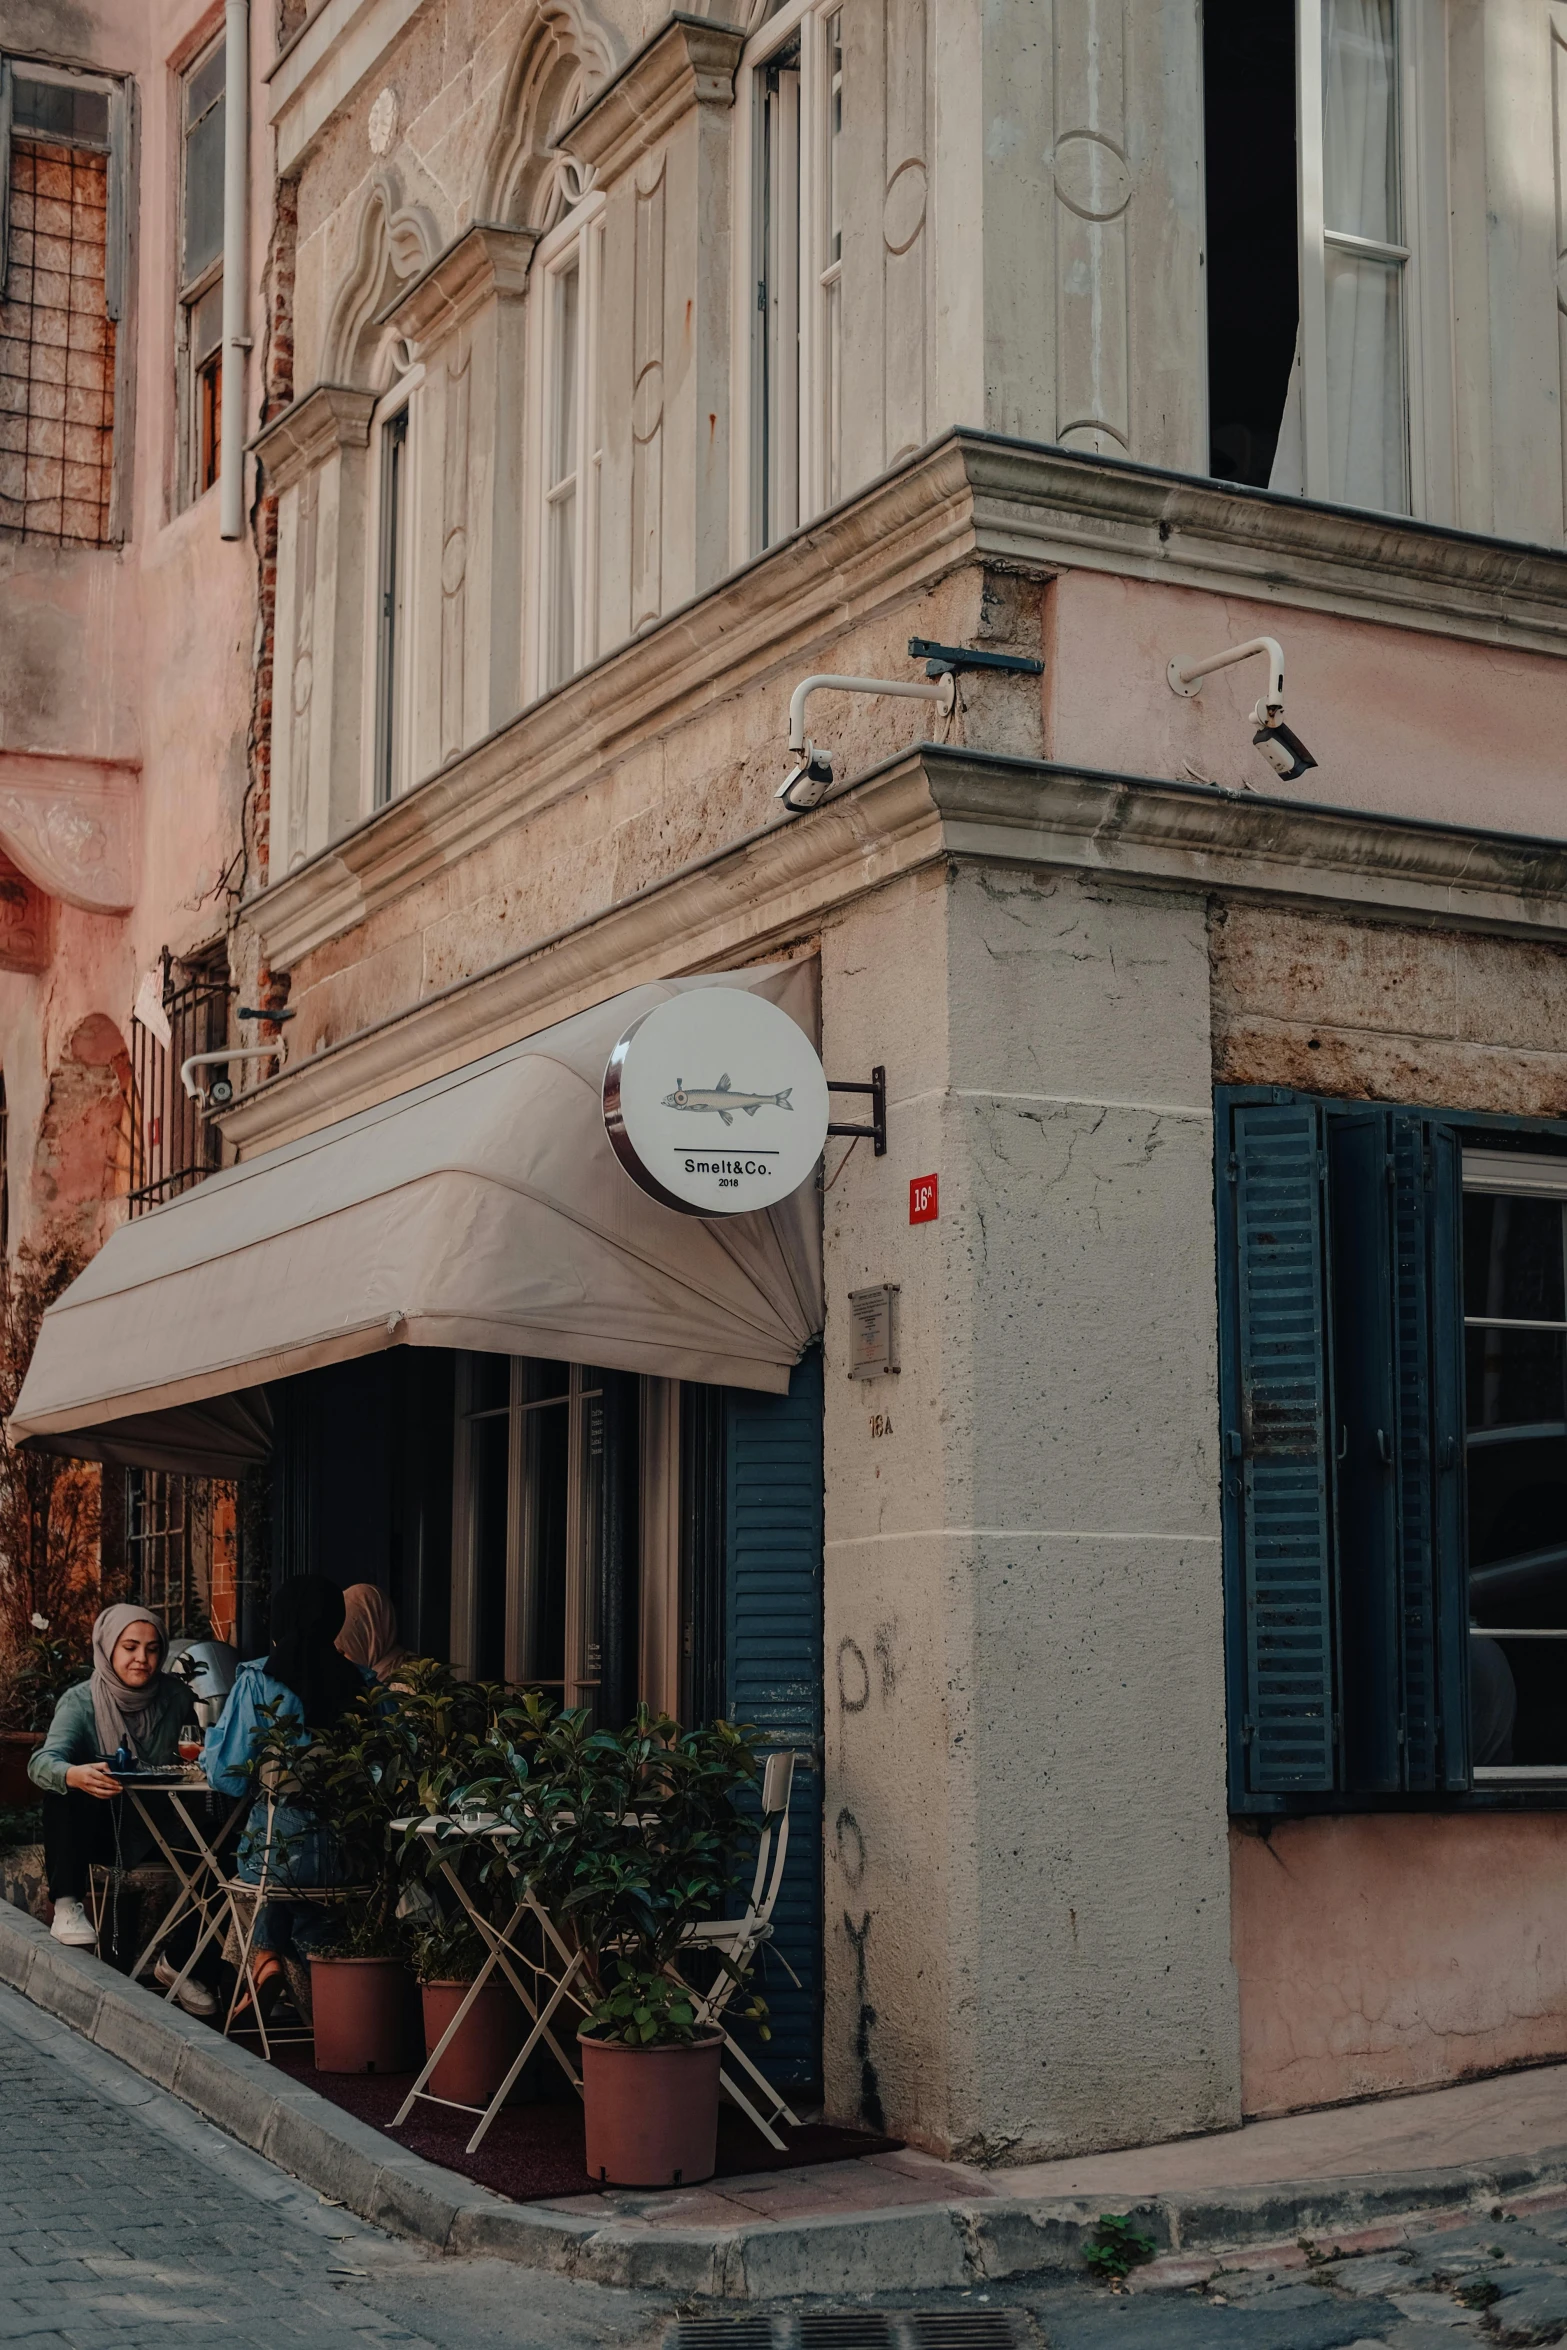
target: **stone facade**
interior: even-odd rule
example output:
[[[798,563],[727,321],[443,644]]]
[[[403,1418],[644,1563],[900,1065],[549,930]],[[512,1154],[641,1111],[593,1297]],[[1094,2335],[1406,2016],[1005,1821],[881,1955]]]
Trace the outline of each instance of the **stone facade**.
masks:
[[[860,0],[796,14],[662,16],[615,0],[324,0],[266,56],[272,351],[257,437],[262,603],[253,683],[251,552],[196,549],[200,507],[167,524],[142,594],[162,629],[95,669],[74,749],[139,771],[148,810],[127,903],[50,915],[127,1000],[150,905],[196,910],[240,841],[247,724],[254,779],[231,968],[290,1015],[287,1065],[245,1084],[222,1130],[248,1160],[647,979],[816,954],[830,1069],[889,1071],[888,1155],[831,1145],[825,1170],[825,2088],[829,2110],[984,2159],[1128,2143],[1567,2051],[1567,1988],[1549,1964],[1559,1812],[1290,1819],[1268,1837],[1228,1817],[1214,1085],[1553,1118],[1567,1111],[1556,1017],[1566,933],[1559,755],[1567,611],[1552,84],[1567,50],[1543,0],[1405,0],[1420,196],[1453,230],[1422,242],[1407,353],[1424,386],[1407,516],[1207,479],[1203,56],[1196,0],[983,11],[959,0]],[[968,675],[930,743],[899,700],[821,698],[811,721],[847,789],[797,821],[778,807],[790,691],[813,671],[910,680],[913,637],[1043,665]],[[1172,695],[1167,666],[1263,634],[1284,646],[1290,715],[1318,763],[1281,787],[1253,745],[1256,664]],[[804,109],[808,234],[827,235],[784,323],[757,194],[790,104]],[[848,1292],[883,1279],[902,1285],[903,1370],[875,1396],[846,1377]],[[799,349],[790,467],[777,468],[777,351]],[[223,691],[191,718],[190,648],[227,647]],[[940,1217],[908,1223],[909,1180],[935,1172]],[[0,1002],[39,1022],[40,982],[5,975]],[[206,778],[194,817],[180,798],[187,756]],[[148,792],[155,730],[182,737]]]

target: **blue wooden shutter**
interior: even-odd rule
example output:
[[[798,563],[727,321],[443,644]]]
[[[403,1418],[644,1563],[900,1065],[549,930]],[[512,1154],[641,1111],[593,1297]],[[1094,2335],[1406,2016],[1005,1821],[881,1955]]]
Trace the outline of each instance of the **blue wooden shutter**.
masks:
[[[1433,1177],[1425,1120],[1396,1112],[1391,1121],[1393,1228],[1392,1277],[1396,1411],[1397,1558],[1403,1682],[1404,1784],[1412,1790],[1431,1790],[1438,1784],[1440,1710],[1437,1668],[1436,1491],[1431,1300]]]
[[[1461,1240],[1461,1173],[1459,1141],[1451,1128],[1433,1123],[1427,1126],[1427,1167],[1430,1250],[1429,1326],[1431,1335],[1434,1473],[1433,1562],[1436,1667],[1435,1686],[1439,1728],[1436,1785],[1453,1792],[1470,1786],[1468,1582],[1466,1539]]]
[[[726,1697],[731,1717],[755,1725],[764,1746],[791,1747],[797,1754],[785,1878],[774,1920],[774,1943],[802,1982],[798,1990],[777,1964],[767,1969],[761,1987],[771,2011],[772,2040],[754,2051],[766,2071],[782,2083],[813,2083],[820,2080],[821,1916],[822,1558],[823,1529],[822,1378],[821,1355],[813,1349],[796,1368],[787,1397],[727,1391],[725,1409]]]
[[[1402,1655],[1398,1528],[1398,1427],[1389,1113],[1379,1108],[1330,1108],[1326,1112],[1332,1486],[1339,1684],[1339,1778],[1341,1789],[1362,1793],[1395,1794],[1402,1784]]]
[[[1322,1154],[1319,1109],[1309,1101],[1237,1104],[1232,1115],[1241,1478],[1242,1589],[1245,1617],[1245,1777],[1252,1792],[1296,1793],[1332,1790],[1335,1775],[1334,1688],[1326,1433]]]

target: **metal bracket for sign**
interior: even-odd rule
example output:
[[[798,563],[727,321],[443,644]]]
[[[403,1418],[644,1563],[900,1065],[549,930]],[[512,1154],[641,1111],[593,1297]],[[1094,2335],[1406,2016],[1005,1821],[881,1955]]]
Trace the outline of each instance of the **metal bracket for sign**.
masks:
[[[827,1135],[872,1139],[874,1156],[886,1155],[886,1075],[884,1065],[873,1067],[870,1082],[827,1081],[829,1093],[848,1093],[871,1096],[872,1119],[870,1124],[829,1123]]]
[[[928,677],[969,672],[985,672],[1035,676],[1043,674],[1044,664],[1040,659],[969,648],[956,648],[917,637],[908,640],[909,657],[926,660]]]

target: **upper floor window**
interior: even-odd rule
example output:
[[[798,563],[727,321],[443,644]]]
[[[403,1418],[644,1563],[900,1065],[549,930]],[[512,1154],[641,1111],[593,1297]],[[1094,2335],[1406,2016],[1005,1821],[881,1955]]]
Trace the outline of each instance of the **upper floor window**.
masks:
[[[535,692],[551,691],[596,654],[598,492],[601,471],[598,325],[603,225],[602,200],[590,198],[576,206],[542,244],[533,271],[534,359],[531,408],[535,421],[530,672]]]
[[[371,631],[373,703],[368,737],[372,761],[371,802],[376,808],[387,804],[409,785],[409,700],[411,688],[408,618],[411,599],[411,556],[413,529],[411,411],[415,377],[405,376],[378,406],[372,430],[375,493],[372,627]]]
[[[1450,503],[1451,362],[1436,327],[1446,304],[1439,169],[1427,162],[1425,82],[1434,69],[1425,0],[1297,0],[1293,14],[1256,10],[1241,0],[1216,0],[1205,10],[1211,471],[1220,475],[1344,505],[1442,518]]]
[[[197,498],[218,479],[221,445],[225,107],[225,51],[221,37],[183,74],[181,88],[178,359],[181,426],[181,503]]]
[[[124,103],[121,85],[109,79],[0,57],[0,527],[67,544],[105,544],[114,539],[117,334],[123,272]]]
[[[843,98],[842,10],[792,6],[766,26],[746,56],[751,105],[742,111],[739,185],[751,187],[747,280],[754,289],[750,338],[749,505],[752,552],[771,545],[835,500],[840,493],[842,293],[841,141]]]

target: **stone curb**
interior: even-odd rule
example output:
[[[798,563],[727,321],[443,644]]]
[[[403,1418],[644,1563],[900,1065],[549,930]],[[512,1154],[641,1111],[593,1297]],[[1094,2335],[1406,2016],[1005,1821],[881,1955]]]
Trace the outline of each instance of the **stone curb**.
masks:
[[[514,2203],[391,2144],[384,2135],[85,1953],[55,1942],[39,1921],[0,1902],[0,1980],[263,2157],[373,2225],[444,2252],[486,2254],[596,2283],[725,2299],[927,2290],[1078,2269],[1101,2200],[984,2198],[722,2229],[659,2229]],[[1567,2183],[1567,2146],[1499,2164],[1153,2197],[1134,2210],[1162,2260],[1190,2260],[1307,2241],[1324,2249],[1375,2229],[1388,2241],[1444,2212],[1499,2205]]]

